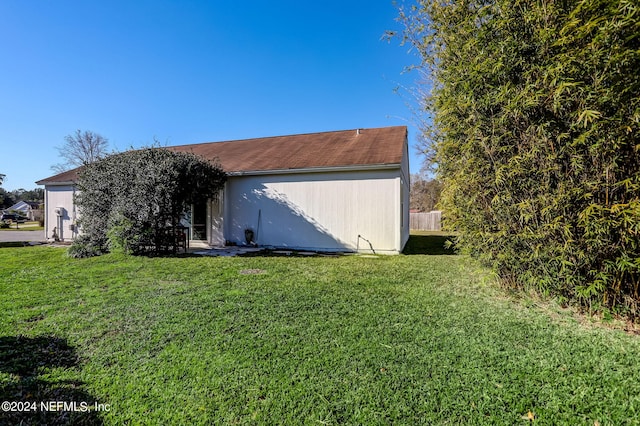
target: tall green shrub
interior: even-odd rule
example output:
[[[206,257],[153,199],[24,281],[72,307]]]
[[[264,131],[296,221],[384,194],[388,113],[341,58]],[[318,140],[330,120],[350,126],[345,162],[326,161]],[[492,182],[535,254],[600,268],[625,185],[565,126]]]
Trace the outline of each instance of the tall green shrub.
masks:
[[[146,148],[113,155],[84,167],[79,177],[77,202],[80,210],[80,224],[82,235],[71,249],[71,255],[84,256],[111,250],[119,250],[132,253],[175,251],[175,231],[181,215],[194,202],[213,197],[226,181],[226,175],[220,166],[191,153],[175,152],[161,148]]]
[[[459,231],[459,245],[495,268],[505,283],[518,287],[531,287],[588,306],[604,306],[621,310],[632,316],[640,316],[640,8],[637,2],[618,0],[549,1],[519,0],[474,0],[455,2],[418,1],[414,7],[400,10],[406,26],[404,40],[414,46],[432,83],[424,106],[433,119],[430,135],[440,177],[444,187],[441,202],[446,225]]]

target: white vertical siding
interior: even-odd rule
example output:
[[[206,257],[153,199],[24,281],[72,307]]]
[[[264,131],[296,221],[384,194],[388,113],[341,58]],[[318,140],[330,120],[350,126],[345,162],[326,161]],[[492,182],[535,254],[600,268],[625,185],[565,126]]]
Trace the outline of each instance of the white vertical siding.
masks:
[[[405,143],[403,151],[403,157],[401,165],[401,180],[400,184],[402,189],[401,194],[402,205],[400,210],[402,217],[400,231],[401,232],[400,239],[400,246],[402,250],[409,238],[410,230],[410,168],[409,163],[408,142],[405,138]]]
[[[224,236],[218,235],[219,240],[225,239],[240,244],[245,242],[245,229],[249,228],[254,231],[254,238],[260,245],[320,250],[352,250],[369,251],[370,244],[377,253],[397,253],[401,251],[409,236],[409,202],[408,155],[399,168],[373,171],[330,172],[248,176],[231,176],[227,182],[224,193],[223,216],[219,218],[224,228]],[[70,241],[78,235],[75,227],[77,212],[74,203],[74,187],[70,185],[46,185],[45,190],[45,237],[51,239],[55,227],[61,240]],[[60,220],[55,213],[55,207],[64,207],[64,214]],[[213,226],[213,212],[209,212]]]
[[[61,241],[69,241],[73,239],[77,236],[77,232],[74,226],[77,218],[77,213],[74,201],[74,196],[75,190],[73,185],[45,185],[45,237],[50,240],[56,227],[56,232]],[[55,212],[56,207],[62,207],[64,210],[62,216],[58,217]]]
[[[369,240],[376,252],[396,253],[401,250],[400,209],[400,168],[391,170],[292,174],[231,177],[226,184],[225,235],[228,240],[238,243],[244,243],[244,230],[250,228],[255,231],[257,244],[304,249],[333,250],[369,250]]]
[[[210,219],[210,236],[209,243],[214,246],[222,246],[225,244],[224,231],[224,207],[225,199],[223,190],[220,190],[216,196],[211,200],[210,207],[211,212]]]

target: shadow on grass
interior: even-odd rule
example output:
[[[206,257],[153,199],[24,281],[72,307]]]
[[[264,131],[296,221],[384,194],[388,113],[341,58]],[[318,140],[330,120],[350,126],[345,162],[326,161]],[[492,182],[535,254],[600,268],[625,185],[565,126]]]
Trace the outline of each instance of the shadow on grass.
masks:
[[[158,258],[197,258],[201,257],[201,256],[192,252],[186,252],[182,251],[175,253],[148,253],[132,254],[131,256],[135,257]]]
[[[65,339],[49,336],[30,337],[22,336],[1,336],[0,341],[0,372],[11,376],[0,383],[0,402],[4,401],[22,403],[20,407],[12,407],[16,411],[0,410],[0,425],[101,425],[102,422],[95,411],[89,410],[97,400],[83,389],[84,382],[72,380],[56,380],[42,378],[53,369],[76,369],[80,363],[73,347],[69,346]],[[50,412],[40,403],[50,404],[50,402],[61,402],[68,403],[67,407],[56,408],[54,403]],[[86,411],[82,404],[86,404]],[[21,407],[22,411],[16,410]]]
[[[29,243],[27,242],[0,242],[0,248],[11,247],[22,247],[29,246]]]
[[[409,255],[414,255],[418,254],[427,255],[453,255],[457,254],[455,247],[447,245],[447,241],[453,242],[453,236],[439,235],[410,235],[409,239],[406,244],[402,254]]]

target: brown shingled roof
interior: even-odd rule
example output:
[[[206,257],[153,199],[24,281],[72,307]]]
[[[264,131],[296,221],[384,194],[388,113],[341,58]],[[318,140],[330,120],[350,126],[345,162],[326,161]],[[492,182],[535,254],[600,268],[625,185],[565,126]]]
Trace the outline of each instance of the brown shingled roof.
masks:
[[[211,160],[218,158],[225,172],[234,173],[302,169],[401,164],[407,132],[406,126],[390,127],[326,132],[250,139],[222,142],[213,142],[167,147],[172,150],[195,153]],[[64,182],[77,179],[77,169],[36,182],[40,184]]]
[[[66,183],[75,182],[78,177],[78,172],[80,168],[76,168],[68,171],[63,172],[58,174],[35,182],[36,184],[41,185],[52,183]]]

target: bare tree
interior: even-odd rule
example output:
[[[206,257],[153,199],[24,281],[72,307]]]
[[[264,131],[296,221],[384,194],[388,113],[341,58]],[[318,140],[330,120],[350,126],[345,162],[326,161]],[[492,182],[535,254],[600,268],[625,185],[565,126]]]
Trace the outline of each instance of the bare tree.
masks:
[[[86,131],[76,130],[76,132],[66,136],[64,145],[56,147],[60,157],[65,161],[50,167],[55,171],[59,173],[94,162],[102,158],[107,154],[108,144],[108,139],[92,131]]]
[[[442,185],[437,179],[429,179],[425,176],[420,174],[412,174],[411,177],[410,200],[410,208],[426,212],[433,210],[439,201],[442,189]]]

